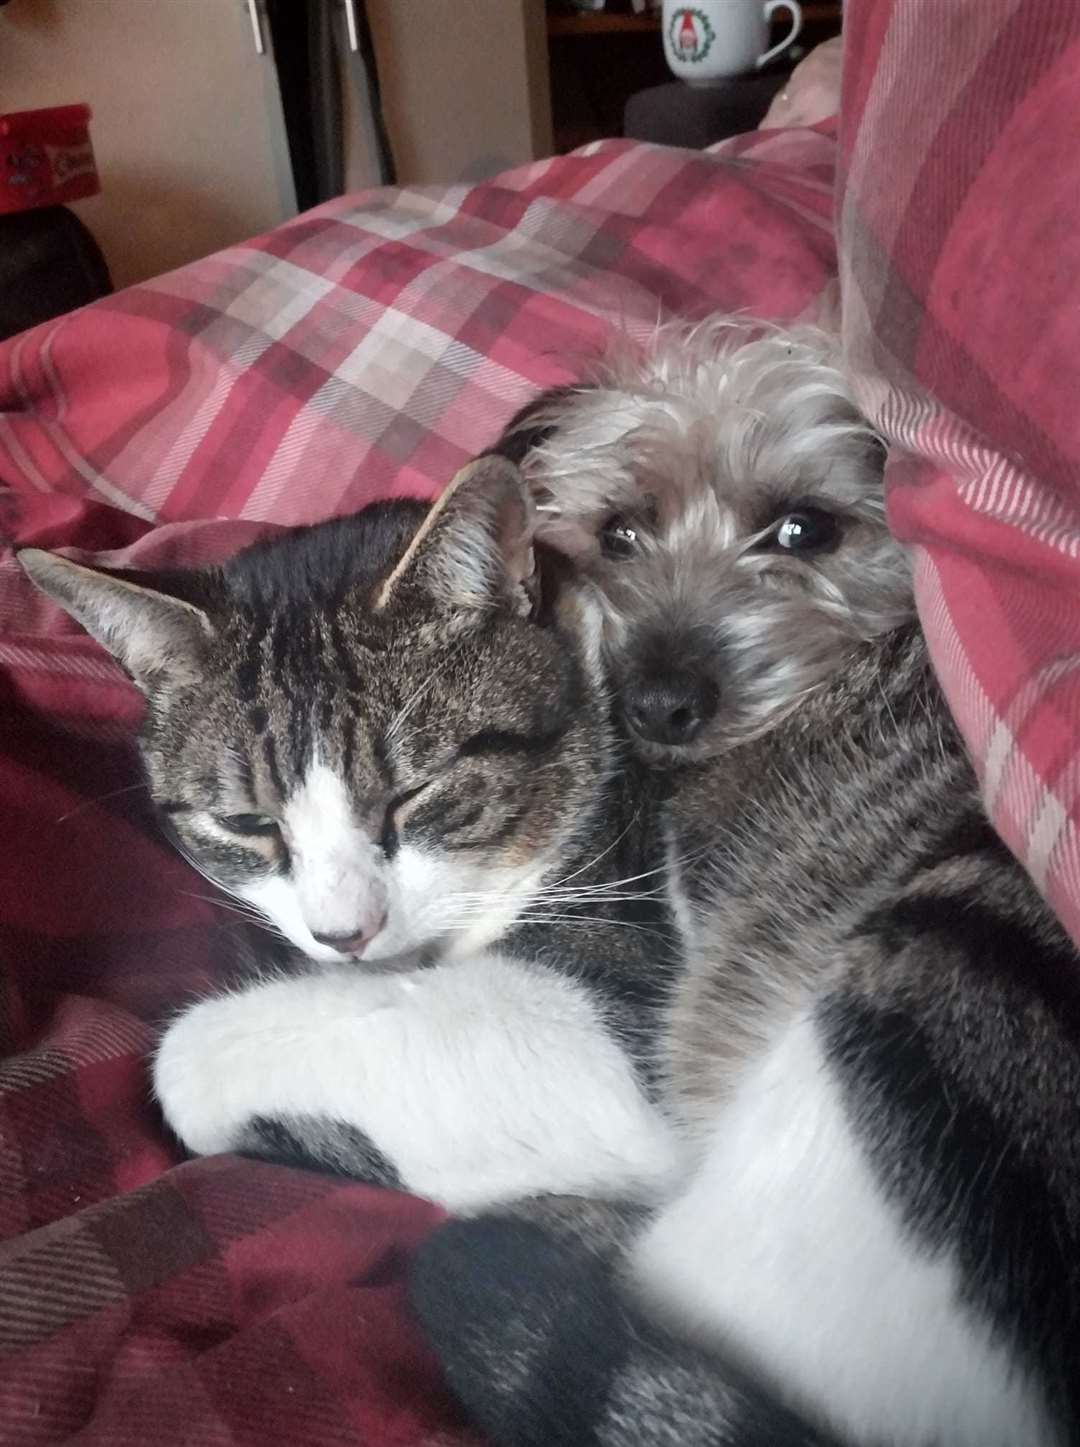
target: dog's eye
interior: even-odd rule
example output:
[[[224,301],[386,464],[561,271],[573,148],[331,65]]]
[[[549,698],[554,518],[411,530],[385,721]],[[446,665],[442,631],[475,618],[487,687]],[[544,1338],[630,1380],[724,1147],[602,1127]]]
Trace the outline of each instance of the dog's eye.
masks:
[[[613,559],[624,559],[632,555],[637,547],[639,536],[638,528],[629,520],[619,515],[612,515],[600,530],[600,544],[602,553],[607,557]]]
[[[243,836],[272,837],[278,832],[278,826],[275,820],[268,815],[250,813],[216,816],[216,822],[223,828],[232,833]]]
[[[820,551],[832,545],[836,540],[839,530],[839,523],[834,514],[818,508],[806,507],[785,516],[780,522],[774,535],[775,545],[784,551],[802,553]]]

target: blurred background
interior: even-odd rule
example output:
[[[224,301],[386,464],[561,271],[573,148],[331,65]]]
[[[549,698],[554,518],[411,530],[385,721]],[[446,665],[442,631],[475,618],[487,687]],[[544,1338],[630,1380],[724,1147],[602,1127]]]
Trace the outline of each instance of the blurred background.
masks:
[[[604,137],[624,134],[668,144],[699,146],[754,127],[800,54],[840,29],[841,4],[805,0],[799,39],[770,68],[697,89],[672,78],[665,63],[662,36],[666,13],[650,0],[593,0],[546,4],[544,0],[0,0],[0,114],[87,103],[99,189],[64,208],[32,200],[26,180],[25,148],[6,151],[9,215],[0,217],[0,280],[10,293],[0,329],[7,333],[58,309],[46,279],[60,277],[64,257],[80,247],[81,278],[63,293],[66,304],[150,277],[261,232],[329,197],[387,183],[416,184],[469,181]],[[759,0],[718,0],[727,7],[760,9]],[[778,15],[777,32],[790,27],[788,16]]]

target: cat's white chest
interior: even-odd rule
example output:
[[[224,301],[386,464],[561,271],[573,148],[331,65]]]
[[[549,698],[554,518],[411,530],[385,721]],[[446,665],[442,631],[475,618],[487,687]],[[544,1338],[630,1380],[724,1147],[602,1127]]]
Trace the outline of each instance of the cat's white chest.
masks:
[[[795,1017],[742,1073],[705,1134],[702,1162],[684,1194],[663,1212],[638,1246],[632,1272],[639,1292],[676,1329],[725,1354],[740,1357],[770,1379],[788,1401],[838,1428],[852,1440],[920,1447],[947,1441],[955,1447],[1009,1447],[1054,1441],[1035,1394],[1014,1362],[960,1303],[958,1281],[951,1263],[922,1251],[882,1193],[850,1125],[809,1013]]]

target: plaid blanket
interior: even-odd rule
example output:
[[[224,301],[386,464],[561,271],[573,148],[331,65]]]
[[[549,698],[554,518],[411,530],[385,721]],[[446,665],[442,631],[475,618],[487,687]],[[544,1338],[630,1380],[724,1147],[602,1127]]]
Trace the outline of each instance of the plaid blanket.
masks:
[[[1080,717],[1080,412],[1075,403],[1080,230],[1073,150],[1080,104],[1080,8],[1059,0],[848,0],[844,111],[839,132],[764,132],[700,155],[612,142],[475,187],[382,192],[334,203],[268,235],[15,340],[0,352],[0,530],[10,542],[79,546],[117,559],[195,561],[226,553],[267,527],[326,515],[394,491],[429,496],[535,388],[571,377],[614,322],[645,329],[662,310],[692,315],[740,306],[782,318],[802,313],[833,274],[832,187],[839,158],[838,228],[845,342],[869,412],[899,448],[888,469],[892,524],[916,547],[919,602],[935,657],[1001,831],[1080,939],[1077,722]],[[4,556],[0,569],[0,1293],[0,1435],[5,1443],[460,1443],[467,1439],[401,1311],[401,1262],[438,1213],[406,1198],[229,1158],[179,1164],[147,1096],[144,1060],[161,1016],[260,948],[158,840],[131,759],[137,701],[112,664],[29,589]]]
[[[1067,0],[863,0],[848,6],[838,223],[845,343],[864,406],[889,438],[908,453],[890,468],[890,516],[895,532],[916,546],[917,599],[938,672],[976,762],[994,823],[1079,941],[1080,927],[1080,203],[1076,156],[1080,119],[1080,4]]]
[[[405,1256],[439,1213],[406,1197],[227,1157],[181,1164],[148,1095],[145,1060],[163,1016],[266,949],[157,836],[130,745],[140,703],[111,660],[25,584],[7,549],[0,563],[0,1439],[9,1447],[77,1441],[81,1444],[438,1444],[468,1440],[401,1308]],[[470,188],[382,191],[329,204],[268,235],[28,333],[0,350],[0,528],[7,543],[80,547],[112,561],[188,563],[226,554],[271,526],[316,519],[391,493],[431,496],[536,389],[574,376],[614,324],[648,330],[660,315],[745,307],[784,319],[804,312],[836,271],[831,217],[835,138],[827,129],[744,137],[713,155],[610,142]]]

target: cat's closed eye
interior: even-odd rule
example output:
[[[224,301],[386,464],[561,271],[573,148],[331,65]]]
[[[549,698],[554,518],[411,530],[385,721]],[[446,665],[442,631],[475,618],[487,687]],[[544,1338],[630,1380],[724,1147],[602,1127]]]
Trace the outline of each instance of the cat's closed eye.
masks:
[[[525,754],[536,752],[548,736],[523,734],[510,729],[491,727],[479,731],[469,737],[459,746],[457,754],[458,759],[511,754]]]
[[[405,827],[410,805],[430,787],[432,781],[427,781],[395,796],[386,806],[379,843],[387,858],[393,858],[397,851],[400,843],[400,831]]]
[[[246,837],[275,837],[279,831],[279,826],[273,818],[265,814],[249,813],[240,813],[215,816],[215,822],[221,827],[231,833]]]

